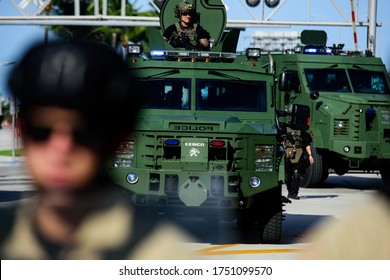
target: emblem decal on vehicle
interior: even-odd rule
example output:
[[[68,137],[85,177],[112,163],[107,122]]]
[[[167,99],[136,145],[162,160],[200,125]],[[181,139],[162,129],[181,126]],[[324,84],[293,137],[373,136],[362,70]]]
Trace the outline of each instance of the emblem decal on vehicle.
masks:
[[[200,153],[200,151],[199,150],[195,148],[191,148],[189,151],[189,155],[192,157],[197,157]]]

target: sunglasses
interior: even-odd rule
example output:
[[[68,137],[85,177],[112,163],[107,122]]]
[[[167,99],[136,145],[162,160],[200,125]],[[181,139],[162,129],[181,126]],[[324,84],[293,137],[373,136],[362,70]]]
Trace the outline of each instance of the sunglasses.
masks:
[[[48,141],[48,140],[53,132],[53,128],[51,127],[43,126],[39,126],[29,124],[25,126],[25,130],[26,134],[29,138],[35,142],[40,142],[42,143]],[[72,135],[73,141],[78,144],[84,146],[90,146],[94,144],[95,143],[96,145],[96,136],[95,138],[93,132],[89,131],[86,129],[73,129],[71,133]]]
[[[189,12],[185,13],[181,13],[182,16],[192,16],[192,13],[187,13]]]

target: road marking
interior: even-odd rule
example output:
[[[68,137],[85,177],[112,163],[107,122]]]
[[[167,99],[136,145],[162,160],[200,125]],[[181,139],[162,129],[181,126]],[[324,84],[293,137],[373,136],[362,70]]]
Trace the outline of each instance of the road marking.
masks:
[[[215,246],[198,250],[198,251],[195,252],[200,255],[225,255],[256,254],[260,254],[281,253],[296,253],[301,251],[301,249],[286,249],[288,248],[282,249],[251,249],[245,250],[241,249],[233,250],[224,250],[222,249],[229,248],[230,248],[234,246],[243,245],[241,244],[227,244],[225,245]]]

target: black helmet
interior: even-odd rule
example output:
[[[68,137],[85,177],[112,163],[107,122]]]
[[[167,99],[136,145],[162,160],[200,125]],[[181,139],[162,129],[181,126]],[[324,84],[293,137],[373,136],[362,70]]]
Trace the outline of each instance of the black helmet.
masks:
[[[183,13],[189,13],[193,14],[195,11],[195,9],[193,5],[188,2],[184,0],[184,1],[176,5],[175,10],[175,17],[180,18],[180,15]]]
[[[33,106],[53,106],[78,110],[84,114],[87,122],[104,134],[114,136],[130,130],[135,121],[138,105],[138,97],[137,87],[130,83],[131,79],[125,62],[109,47],[99,44],[75,42],[53,42],[34,46],[25,54],[21,61],[11,72],[8,83],[11,92],[20,104],[22,116],[28,113]]]

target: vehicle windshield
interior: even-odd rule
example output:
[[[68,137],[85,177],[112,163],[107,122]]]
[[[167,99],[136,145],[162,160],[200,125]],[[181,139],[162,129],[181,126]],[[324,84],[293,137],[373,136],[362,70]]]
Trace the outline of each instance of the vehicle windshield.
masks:
[[[264,112],[266,111],[266,83],[263,81],[231,81],[209,80],[197,79],[196,106],[196,110],[203,110],[226,111],[241,111]]]
[[[190,109],[190,79],[154,79],[142,81],[140,86],[142,89],[142,93],[141,107],[149,109],[173,109],[186,110]]]
[[[390,94],[390,91],[388,86],[383,72],[377,72],[364,70],[348,69],[348,73],[350,77],[354,91],[354,92],[359,93],[369,93],[386,94]]]
[[[383,72],[379,72],[356,69],[348,69],[346,73],[345,69],[337,69],[327,68],[325,69],[305,69],[305,74],[310,90],[314,91],[331,92],[352,92],[350,84],[347,77],[347,72],[352,84],[353,92],[357,93],[364,93],[389,94],[390,91]]]
[[[351,90],[346,73],[344,69],[305,69],[305,74],[308,85],[311,91],[328,92],[351,92]]]

